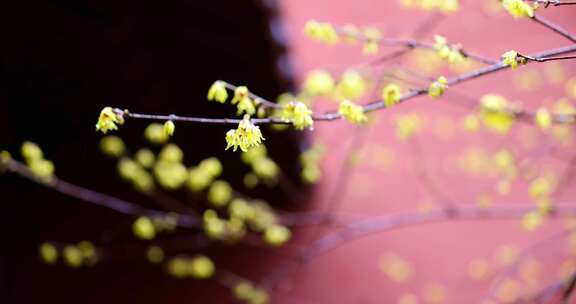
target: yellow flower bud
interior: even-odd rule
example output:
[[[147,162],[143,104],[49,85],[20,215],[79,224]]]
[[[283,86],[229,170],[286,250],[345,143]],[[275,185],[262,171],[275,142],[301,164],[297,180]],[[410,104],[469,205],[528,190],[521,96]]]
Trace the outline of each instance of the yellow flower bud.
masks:
[[[507,11],[511,15],[515,18],[526,18],[526,17],[530,18],[534,17],[534,7],[527,3],[522,0],[502,0],[502,4]]]
[[[448,87],[448,81],[444,76],[440,76],[435,82],[431,83],[428,89],[428,95],[433,98],[437,98],[443,95],[445,91]]]
[[[388,84],[387,86],[383,88],[382,93],[382,98],[384,103],[386,107],[389,107],[396,104],[400,101],[401,95],[401,91],[399,86],[395,84]]]
[[[225,103],[228,97],[228,93],[224,82],[218,80],[213,83],[208,92],[207,99],[211,101],[217,101],[221,103]]]
[[[364,113],[363,107],[346,100],[340,103],[338,112],[346,119],[351,122],[357,124],[362,123],[367,121],[367,117]]]
[[[163,126],[163,130],[165,134],[166,137],[172,137],[175,131],[175,125],[173,121],[169,120],[170,121],[166,121]]]
[[[29,141],[26,141],[22,144],[21,149],[21,154],[26,160],[28,162],[35,160],[43,159],[43,153],[41,149],[38,145],[34,143]]]

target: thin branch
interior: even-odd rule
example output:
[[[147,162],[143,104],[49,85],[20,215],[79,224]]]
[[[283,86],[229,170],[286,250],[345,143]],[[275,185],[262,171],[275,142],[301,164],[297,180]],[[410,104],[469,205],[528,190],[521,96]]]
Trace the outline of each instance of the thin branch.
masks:
[[[240,119],[220,118],[210,118],[188,117],[173,115],[156,115],[132,113],[127,110],[114,109],[117,113],[127,118],[154,120],[164,121],[169,120],[208,124],[237,124],[241,121]],[[500,62],[474,71],[462,74],[448,80],[448,85],[453,86],[468,81],[509,68],[509,67]],[[558,48],[537,53],[527,56],[534,59],[536,62],[540,59],[549,58],[570,53],[576,52],[576,44],[564,47]],[[337,112],[333,111],[318,115],[313,116],[314,121],[331,121],[341,119],[341,115]],[[418,88],[407,93],[400,98],[399,103],[427,94],[427,88]],[[289,121],[276,118],[256,118],[251,120],[253,124],[290,124]],[[370,112],[384,109],[386,105],[380,100],[363,105],[364,112]]]
[[[565,29],[540,16],[536,15],[534,15],[531,19],[540,24],[557,33],[563,36],[573,42],[576,42],[576,36],[573,35]]]

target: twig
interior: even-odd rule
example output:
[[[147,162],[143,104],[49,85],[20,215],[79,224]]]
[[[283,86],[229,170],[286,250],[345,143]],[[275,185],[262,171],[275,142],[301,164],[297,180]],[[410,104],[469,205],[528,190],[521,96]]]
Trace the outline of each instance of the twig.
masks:
[[[557,33],[563,36],[573,42],[576,42],[576,36],[573,35],[563,28],[538,15],[534,15],[531,19],[540,24]]]

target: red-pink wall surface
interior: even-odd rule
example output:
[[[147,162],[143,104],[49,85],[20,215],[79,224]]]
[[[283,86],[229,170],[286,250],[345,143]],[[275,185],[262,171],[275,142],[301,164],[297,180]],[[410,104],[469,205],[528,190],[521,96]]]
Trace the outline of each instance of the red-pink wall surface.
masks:
[[[535,204],[528,196],[526,183],[514,183],[509,195],[498,195],[495,190],[498,178],[473,175],[463,171],[459,161],[471,147],[491,154],[500,149],[508,149],[520,161],[534,166],[539,173],[549,170],[560,174],[566,163],[551,156],[550,150],[537,150],[554,140],[530,125],[516,124],[508,136],[496,135],[483,131],[472,134],[465,132],[462,126],[462,118],[471,112],[471,108],[458,106],[463,95],[478,99],[485,93],[498,93],[532,110],[568,95],[565,88],[566,79],[576,76],[574,63],[562,63],[563,82],[555,83],[545,76],[560,64],[523,67],[514,71],[504,71],[453,87],[445,97],[435,101],[426,96],[413,99],[390,110],[376,112],[373,125],[358,129],[343,121],[316,124],[312,139],[326,145],[327,151],[323,164],[324,173],[314,208],[322,211],[336,199],[342,198],[338,212],[359,217],[380,215],[443,203],[422,180],[422,171],[453,203],[474,205],[483,200],[494,204]],[[277,303],[398,303],[402,295],[411,294],[421,303],[480,303],[501,289],[511,289],[500,293],[525,295],[535,286],[542,287],[558,279],[569,250],[566,237],[547,243],[529,251],[529,261],[535,260],[536,283],[530,285],[513,272],[507,287],[494,287],[495,280],[510,267],[499,265],[498,260],[505,259],[507,248],[523,249],[564,229],[565,221],[548,221],[535,232],[525,232],[518,221],[501,221],[484,220],[428,224],[379,233],[347,243],[315,259],[291,278],[292,289],[277,293]],[[351,24],[377,26],[382,29],[385,37],[406,38],[431,14],[422,11],[403,9],[397,1],[356,0],[352,1],[317,0],[282,0],[285,26],[288,33],[292,58],[300,83],[310,69],[324,68],[337,72],[375,58],[362,56],[362,46],[343,44],[327,46],[306,38],[301,29],[309,19],[331,22],[336,25]],[[432,43],[434,34],[444,35],[450,41],[461,43],[465,49],[496,59],[511,48],[526,54],[572,44],[568,40],[529,20],[515,20],[505,13],[489,14],[490,0],[483,1],[462,1],[460,12],[443,16],[439,25],[423,39]],[[411,141],[405,142],[396,139],[394,121],[397,114],[418,112],[424,121],[424,130],[416,135],[417,147]],[[382,271],[383,258],[389,254],[397,255],[410,266],[411,274],[404,282],[396,282]],[[576,33],[576,7],[540,9],[537,13]],[[337,198],[332,196],[339,180],[340,168],[353,145],[360,161],[349,171],[350,179],[346,188]],[[468,274],[469,262],[474,259],[483,259],[489,263],[490,276],[483,280],[475,280]],[[554,201],[571,202],[576,196],[573,186]],[[408,56],[402,61],[389,62],[389,66],[400,63],[416,68]],[[559,146],[563,155],[569,155],[575,145]],[[324,102],[317,109],[337,108],[337,103]],[[381,48],[380,54],[391,52],[395,48]],[[427,75],[438,78],[440,70]],[[457,73],[443,70],[448,77]],[[405,299],[404,304],[415,303]]]

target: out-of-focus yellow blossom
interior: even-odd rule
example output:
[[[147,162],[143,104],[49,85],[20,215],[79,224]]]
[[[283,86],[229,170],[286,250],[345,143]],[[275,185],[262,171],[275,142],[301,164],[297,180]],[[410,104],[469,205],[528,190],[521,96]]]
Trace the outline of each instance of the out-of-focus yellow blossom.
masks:
[[[182,162],[184,156],[183,152],[177,145],[173,144],[169,144],[165,146],[164,146],[162,150],[160,151],[159,156],[159,161],[176,162]]]
[[[182,163],[172,161],[160,160],[154,164],[153,172],[154,170],[154,175],[159,184],[165,188],[172,190],[180,188],[188,178],[189,176],[188,172],[186,168]]]
[[[478,280],[486,280],[488,277],[490,270],[488,261],[484,259],[477,258],[470,261],[468,265],[468,273],[471,278]]]
[[[346,100],[340,103],[338,111],[340,115],[341,115],[347,120],[353,123],[359,124],[367,121],[367,117],[364,113],[364,110],[362,106],[354,104],[350,101]]]
[[[208,158],[203,160],[199,163],[198,167],[206,173],[212,177],[217,177],[222,174],[223,168],[221,162],[215,157],[210,157]]]
[[[389,84],[383,88],[382,91],[382,98],[385,106],[388,107],[392,106],[396,104],[400,101],[401,95],[401,90],[399,86],[395,84]]]
[[[150,123],[146,128],[144,132],[145,139],[149,142],[155,144],[161,144],[166,142],[169,138],[164,131],[164,128],[162,124],[158,123]]]
[[[252,208],[249,203],[245,200],[244,199],[236,198],[231,201],[228,208],[228,212],[230,216],[231,217],[238,218],[242,220],[247,220],[253,217],[254,213]]]
[[[254,290],[254,285],[250,282],[246,281],[242,281],[238,283],[233,287],[233,293],[236,298],[237,299],[241,301],[245,301],[249,300]]]
[[[313,20],[309,20],[305,25],[305,32],[307,36],[318,41],[323,42],[330,45],[338,43],[339,38],[338,34],[335,29],[330,23],[324,22],[320,22]]]
[[[264,240],[268,245],[273,246],[281,246],[291,239],[291,231],[287,227],[279,225],[274,225],[267,227],[264,231]]]
[[[335,82],[332,76],[327,71],[321,70],[314,70],[309,73],[306,78],[304,84],[303,89],[305,93],[311,96],[316,96],[327,95],[331,94],[335,86]]]
[[[538,201],[546,198],[553,193],[556,183],[555,178],[542,176],[535,179],[530,183],[529,188],[529,193],[530,197]]]
[[[337,94],[345,99],[349,99],[353,100],[361,96],[366,92],[367,84],[361,74],[356,71],[352,70],[348,70],[342,75],[341,79],[337,85],[336,90]]]
[[[252,123],[249,115],[245,115],[243,119],[239,124],[238,128],[236,129],[229,130],[226,135],[226,139],[227,145],[226,150],[232,147],[235,152],[238,147],[244,152],[248,151],[248,150],[261,144],[264,139],[261,132],[259,127],[253,124]]]
[[[111,130],[117,130],[117,125],[121,125],[124,124],[124,118],[122,114],[118,113],[110,107],[104,107],[100,114],[98,121],[96,125],[96,130],[101,132],[105,134]]]
[[[228,93],[224,82],[223,81],[217,80],[211,86],[208,91],[207,98],[210,101],[216,101],[221,103],[225,103],[228,98]]]
[[[530,18],[534,17],[534,7],[527,3],[522,0],[502,0],[502,5],[508,12],[511,15],[515,18],[524,18],[528,17]]]
[[[294,128],[298,130],[302,130],[306,128],[313,129],[314,122],[312,118],[312,112],[304,103],[297,101],[293,101],[285,105],[282,110],[280,114],[280,118],[289,121],[293,124]]]
[[[399,297],[397,304],[418,304],[418,299],[416,295],[410,293],[408,294],[404,294]]]
[[[546,108],[542,107],[537,110],[535,117],[535,121],[538,126],[542,129],[545,130],[549,129],[552,123],[552,117],[550,113]]]
[[[175,125],[173,121],[171,120],[167,121],[166,121],[163,126],[163,130],[166,136],[167,137],[172,137],[175,131]]]
[[[421,129],[421,120],[419,116],[415,114],[407,114],[396,117],[396,123],[395,121],[396,129],[396,133],[400,140],[404,140],[408,139],[417,132]]]
[[[146,256],[149,262],[156,264],[161,263],[164,259],[165,255],[163,250],[161,247],[155,246],[151,246],[147,249],[146,254]]]
[[[213,182],[208,191],[208,200],[213,206],[218,207],[223,207],[229,202],[232,197],[232,193],[233,191],[231,186],[226,181],[218,180]]]
[[[474,132],[478,130],[480,126],[480,124],[479,120],[477,116],[473,114],[471,114],[464,117],[464,129],[470,132]]]
[[[156,236],[156,229],[151,219],[150,218],[145,216],[141,216],[136,219],[133,223],[132,228],[134,235],[138,238],[145,240],[151,240],[155,238]]]
[[[99,145],[100,149],[105,155],[116,158],[122,155],[125,151],[125,147],[124,143],[120,137],[116,136],[104,136],[100,141]]]
[[[543,219],[543,215],[540,212],[536,211],[532,211],[527,213],[522,217],[521,224],[522,222],[522,228],[527,231],[533,231],[539,227],[542,223]]]
[[[511,50],[506,52],[500,57],[502,57],[502,61],[505,66],[509,66],[512,68],[510,69],[514,69],[520,64],[525,64],[527,60],[523,57],[519,56],[518,52],[514,50]]]
[[[65,264],[73,268],[77,268],[81,266],[83,261],[82,253],[79,248],[73,245],[68,245],[66,246],[65,246],[62,253]]]
[[[205,232],[207,236],[213,239],[223,239],[226,233],[226,222],[218,217],[216,211],[209,209],[204,212],[203,217],[203,227]]]
[[[22,157],[24,157],[27,162],[30,162],[36,160],[43,159],[44,155],[40,147],[35,143],[29,141],[25,141],[21,146],[21,153]]]
[[[55,246],[51,243],[43,243],[39,248],[39,255],[42,261],[47,264],[54,264],[57,262],[59,254],[58,251]]]
[[[400,2],[404,7],[409,8],[416,8],[427,11],[438,11],[444,13],[451,13],[456,12],[459,8],[459,0],[400,0]]]
[[[258,185],[259,181],[257,175],[251,172],[250,172],[246,174],[245,174],[243,179],[243,183],[246,188],[251,189],[255,188]]]
[[[409,262],[397,255],[392,253],[389,253],[382,256],[379,261],[379,266],[380,270],[384,272],[388,278],[396,282],[406,282],[411,278],[413,271],[412,267]]]
[[[435,35],[434,39],[435,39],[434,49],[435,49],[440,57],[450,63],[454,64],[463,62],[465,58],[460,49],[459,45],[448,45],[445,37],[439,35]]]
[[[267,150],[265,145],[260,145],[251,149],[246,152],[241,153],[241,159],[244,163],[248,164],[252,164],[255,161],[259,159],[267,157]]]
[[[437,98],[443,95],[445,91],[448,87],[448,81],[444,76],[440,76],[437,80],[431,83],[428,89],[428,95],[432,97],[433,98]]]
[[[33,174],[38,177],[46,181],[49,181],[52,177],[54,173],[54,165],[51,161],[43,159],[38,159],[40,160],[36,160],[29,162],[28,167]]]
[[[186,277],[189,273],[188,265],[187,260],[181,257],[177,257],[170,259],[167,266],[168,273],[173,276],[177,278],[182,278]]]
[[[273,179],[278,176],[279,168],[273,160],[267,157],[266,157],[255,160],[257,161],[252,162],[252,168],[255,174],[259,177],[265,179]]]
[[[135,155],[135,159],[142,167],[147,168],[151,168],[154,164],[156,158],[153,152],[149,149],[144,148],[138,150]]]
[[[209,278],[213,276],[215,271],[215,266],[211,259],[203,255],[199,255],[192,258],[189,263],[189,272],[192,277],[196,279],[205,279]]]
[[[480,101],[481,105],[480,112],[480,116],[485,126],[496,133],[503,134],[507,134],[515,119],[515,115],[514,111],[505,98],[499,95],[491,94],[487,94],[482,97]]]

